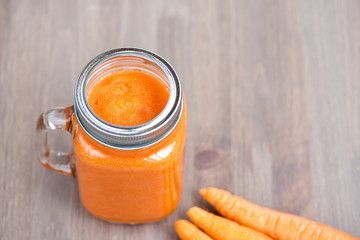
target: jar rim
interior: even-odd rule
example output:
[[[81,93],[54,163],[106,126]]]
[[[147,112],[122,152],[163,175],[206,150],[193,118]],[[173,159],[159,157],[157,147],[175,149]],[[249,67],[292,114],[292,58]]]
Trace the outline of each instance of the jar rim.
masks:
[[[119,48],[104,52],[90,61],[82,71],[79,76],[75,85],[74,102],[74,111],[80,125],[88,135],[98,142],[112,148],[124,150],[134,150],[149,147],[159,142],[172,132],[180,120],[183,106],[183,95],[180,81],[174,68],[162,57],[150,51],[139,48]],[[169,98],[167,103],[163,110],[156,117],[149,121],[140,125],[132,126],[123,126],[115,125],[105,121],[97,116],[90,107],[87,100],[86,87],[97,68],[106,66],[106,61],[119,57],[135,57],[139,61],[147,62],[151,63],[163,72],[169,85]]]

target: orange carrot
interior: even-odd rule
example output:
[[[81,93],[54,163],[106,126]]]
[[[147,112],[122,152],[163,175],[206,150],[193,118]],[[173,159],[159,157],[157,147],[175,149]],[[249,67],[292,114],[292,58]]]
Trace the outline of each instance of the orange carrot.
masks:
[[[197,207],[192,207],[187,213],[190,218],[196,225],[202,229],[209,235],[214,238],[218,240],[233,240],[237,239],[238,240],[245,239],[252,240],[250,239],[263,240],[268,240],[272,239],[260,233],[259,233],[254,230],[240,225],[235,222],[219,216],[217,216]]]
[[[193,224],[188,221],[184,220],[177,220],[175,223],[175,229],[180,239],[185,240],[213,240],[210,237],[200,230]]]
[[[214,188],[200,189],[201,195],[212,205],[216,208],[219,213],[229,219],[233,220],[238,223],[247,226],[265,234],[275,239],[282,240],[302,239],[331,240],[345,239],[346,240],[355,240],[356,238],[348,234],[325,225],[309,220],[305,218],[265,208],[250,202],[238,196],[233,195],[226,191]]]

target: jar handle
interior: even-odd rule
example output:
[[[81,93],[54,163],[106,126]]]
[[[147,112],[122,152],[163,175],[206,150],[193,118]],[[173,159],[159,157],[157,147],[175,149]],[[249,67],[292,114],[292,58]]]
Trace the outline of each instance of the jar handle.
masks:
[[[37,121],[36,130],[36,149],[38,158],[41,164],[46,168],[53,171],[72,176],[74,176],[75,165],[74,162],[74,153],[65,153],[56,151],[49,149],[48,142],[48,130],[64,130],[72,134],[72,124],[73,106],[68,107],[52,109],[40,115]]]

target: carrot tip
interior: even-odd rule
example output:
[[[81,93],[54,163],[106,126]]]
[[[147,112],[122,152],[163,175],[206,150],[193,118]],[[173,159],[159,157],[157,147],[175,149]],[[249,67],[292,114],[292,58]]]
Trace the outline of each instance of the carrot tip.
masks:
[[[201,188],[203,189],[199,189],[201,190],[199,191],[202,196],[204,196],[207,190],[206,188]]]
[[[180,219],[178,220],[176,220],[175,223],[176,224],[182,223],[187,221],[186,220]]]
[[[196,206],[195,206],[193,207],[192,207],[187,211],[187,215],[189,212],[198,211],[200,208]]]

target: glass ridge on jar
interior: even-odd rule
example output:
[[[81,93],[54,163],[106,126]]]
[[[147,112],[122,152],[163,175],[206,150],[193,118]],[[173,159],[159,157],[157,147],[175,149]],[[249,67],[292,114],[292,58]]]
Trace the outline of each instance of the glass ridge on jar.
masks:
[[[75,88],[75,99],[74,106],[60,109],[54,109],[42,114],[39,118],[37,125],[37,149],[40,161],[46,168],[70,175],[76,175],[79,187],[80,198],[86,209],[94,215],[106,221],[122,223],[142,223],[156,221],[164,218],[174,211],[180,202],[183,185],[183,176],[187,122],[187,112],[186,103],[177,74],[170,64],[154,53],[140,49],[130,48],[109,50],[95,58],[84,68],[77,81]],[[150,121],[140,125],[127,127],[114,125],[104,121],[92,111],[87,101],[87,95],[93,84],[107,74],[118,69],[139,69],[155,76],[158,80],[163,81],[170,91],[168,102],[160,114]],[[73,135],[74,153],[62,153],[54,152],[47,147],[46,137],[48,129],[60,129],[68,131]]]

